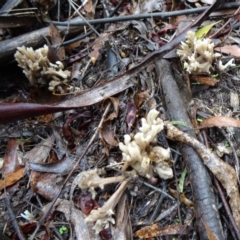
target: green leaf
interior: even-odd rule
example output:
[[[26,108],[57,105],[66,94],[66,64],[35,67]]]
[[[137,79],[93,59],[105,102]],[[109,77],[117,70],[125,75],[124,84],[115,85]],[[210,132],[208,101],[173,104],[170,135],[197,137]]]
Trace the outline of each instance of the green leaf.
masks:
[[[181,177],[180,178],[178,187],[181,194],[183,192],[183,188],[185,179],[187,173],[187,169],[185,168],[183,172],[181,173]]]
[[[214,25],[215,25],[221,22],[222,20],[219,21],[214,23],[209,24],[198,29],[195,33],[196,37],[199,38],[204,38]]]

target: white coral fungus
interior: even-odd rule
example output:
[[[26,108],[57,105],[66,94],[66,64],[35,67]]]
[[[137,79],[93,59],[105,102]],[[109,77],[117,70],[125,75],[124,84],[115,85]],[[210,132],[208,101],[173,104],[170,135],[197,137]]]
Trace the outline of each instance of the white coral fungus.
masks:
[[[157,141],[157,134],[163,130],[163,121],[156,116],[160,113],[157,110],[153,109],[147,114],[147,119],[143,118],[141,120],[143,126],[139,128],[139,132],[131,139],[130,135],[124,135],[124,143],[119,143],[119,147],[122,151],[123,159],[125,162],[125,168],[129,165],[137,171],[140,175],[145,177],[150,178],[154,176],[154,172],[158,174],[160,178],[167,179],[172,178],[173,174],[172,170],[169,165],[170,153],[170,149],[165,149],[161,147],[156,145]]]
[[[116,182],[120,182],[124,180],[126,178],[123,175],[114,177],[103,178],[98,175],[102,172],[101,171],[100,169],[92,169],[94,170],[83,171],[77,176],[76,181],[78,182],[78,186],[82,189],[88,189],[88,187],[90,192],[91,192],[93,198],[95,198],[96,194],[96,192],[94,188],[100,187],[102,190],[104,187],[104,185]]]
[[[211,39],[206,38],[204,39],[197,39],[194,32],[190,31],[189,31],[186,36],[186,42],[181,42],[180,48],[181,49],[177,50],[177,54],[181,57],[184,62],[184,68],[190,73],[210,73],[210,69],[212,68],[212,64],[213,62],[216,58],[222,56],[218,53],[214,53],[214,43],[212,43]]]
[[[130,180],[129,179],[125,179],[117,190],[108,200],[104,205],[103,207],[99,208],[96,210],[92,210],[90,214],[85,220],[85,222],[95,222],[95,224],[93,228],[97,234],[102,230],[109,227],[109,225],[110,221],[113,225],[115,222],[115,221],[112,215],[114,214],[114,211],[113,210],[117,204],[122,195],[126,188]]]
[[[15,58],[18,63],[18,65],[22,68],[24,73],[29,80],[32,86],[38,86],[49,85],[49,90],[54,91],[57,86],[67,82],[71,72],[67,70],[63,70],[64,68],[63,64],[59,60],[54,64],[49,61],[48,57],[48,53],[49,49],[47,45],[43,45],[45,46],[34,51],[32,47],[28,48],[24,46],[16,48],[18,51],[14,54]]]

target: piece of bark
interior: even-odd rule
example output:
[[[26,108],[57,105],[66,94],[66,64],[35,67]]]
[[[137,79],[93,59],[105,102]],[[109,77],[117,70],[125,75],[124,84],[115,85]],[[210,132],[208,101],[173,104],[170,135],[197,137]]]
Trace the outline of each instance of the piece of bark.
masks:
[[[184,160],[188,169],[189,174],[192,187],[194,206],[195,211],[199,229],[200,239],[208,239],[207,233],[203,222],[209,227],[216,237],[216,239],[224,239],[221,222],[220,221],[216,203],[214,193],[211,186],[211,180],[209,175],[201,159],[194,149],[182,143],[181,148],[181,152]],[[161,60],[156,63],[156,70],[158,74],[158,78],[161,80],[161,85],[163,93],[165,99],[165,103],[171,120],[185,122],[188,127],[179,126],[180,130],[185,130],[193,127],[192,126],[187,113],[186,107],[183,102],[182,97],[179,92],[177,85],[173,77],[171,67],[171,63],[165,60]],[[194,131],[189,131],[189,135],[196,138]]]

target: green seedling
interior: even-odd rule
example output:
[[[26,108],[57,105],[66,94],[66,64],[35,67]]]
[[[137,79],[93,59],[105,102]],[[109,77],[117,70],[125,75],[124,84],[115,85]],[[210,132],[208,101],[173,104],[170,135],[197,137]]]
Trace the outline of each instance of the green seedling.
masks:
[[[201,118],[197,118],[197,122],[201,123],[203,120]]]
[[[59,232],[62,236],[63,234],[68,232],[68,228],[65,226],[61,226],[59,230]]]
[[[214,78],[217,78],[219,75],[217,72],[216,74],[212,74],[213,79]]]
[[[184,192],[183,191],[185,178],[187,173],[187,169],[185,168],[181,174],[181,176],[179,182],[178,188],[180,193]]]

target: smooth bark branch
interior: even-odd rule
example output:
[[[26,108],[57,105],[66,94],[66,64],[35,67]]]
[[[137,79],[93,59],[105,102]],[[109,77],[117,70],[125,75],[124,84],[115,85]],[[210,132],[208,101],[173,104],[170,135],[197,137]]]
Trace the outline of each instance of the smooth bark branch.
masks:
[[[194,207],[199,228],[200,238],[203,239],[208,239],[207,233],[205,229],[204,222],[214,234],[217,239],[224,239],[222,228],[216,202],[215,203],[215,198],[214,193],[212,189],[212,184],[208,173],[201,159],[194,149],[188,145],[182,144],[180,149],[184,160],[188,169],[189,174],[192,187],[193,197],[194,203]],[[161,60],[156,63],[156,68],[161,85],[165,100],[165,104],[171,120],[180,121],[185,122],[189,128],[188,129],[192,127],[191,123],[188,116],[186,108],[179,90],[171,71],[171,63],[165,60]],[[189,131],[192,137],[196,137],[193,131]],[[181,127],[182,131],[187,128]]]

